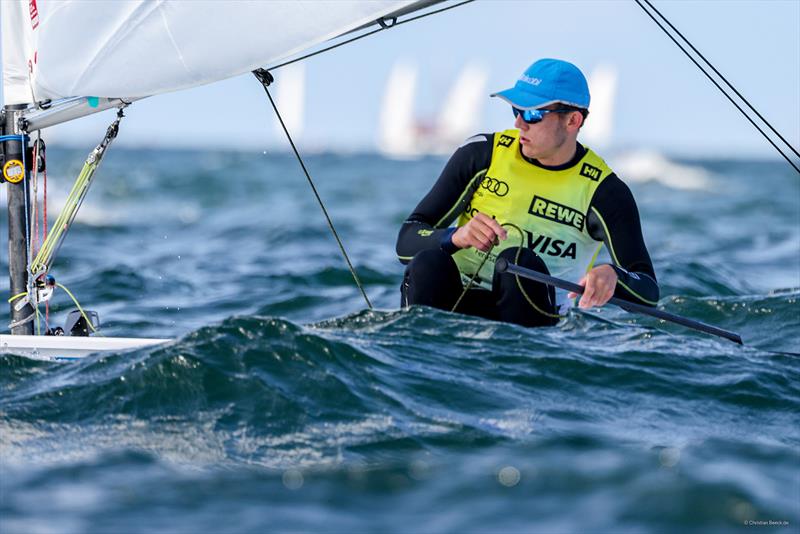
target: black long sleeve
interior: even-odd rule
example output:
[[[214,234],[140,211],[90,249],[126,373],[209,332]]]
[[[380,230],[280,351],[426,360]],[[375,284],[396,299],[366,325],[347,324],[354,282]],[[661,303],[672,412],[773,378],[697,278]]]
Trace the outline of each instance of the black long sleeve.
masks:
[[[627,185],[613,173],[603,180],[596,190],[591,202],[586,219],[588,232],[593,239],[603,241],[612,259],[614,268],[619,278],[615,296],[627,300],[648,305],[655,305],[659,297],[659,291],[652,262],[644,242],[638,209],[633,196]]]

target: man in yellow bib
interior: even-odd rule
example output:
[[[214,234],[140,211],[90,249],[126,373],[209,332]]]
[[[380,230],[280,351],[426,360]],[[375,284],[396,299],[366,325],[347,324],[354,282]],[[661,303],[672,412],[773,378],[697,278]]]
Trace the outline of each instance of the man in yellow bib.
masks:
[[[401,227],[397,244],[398,258],[408,264],[401,289],[402,306],[418,304],[529,326],[556,325],[576,296],[509,273],[496,273],[494,266],[500,256],[515,264],[578,283],[586,289],[578,304],[583,308],[603,305],[613,296],[648,305],[656,305],[659,292],[652,263],[643,239],[638,211],[630,190],[597,154],[577,141],[577,136],[588,115],[590,99],[587,81],[577,66],[563,60],[541,59],[529,67],[512,88],[492,95],[510,104],[515,118],[514,129],[470,137],[452,156],[436,183]],[[594,265],[601,246],[605,245],[614,264]]]

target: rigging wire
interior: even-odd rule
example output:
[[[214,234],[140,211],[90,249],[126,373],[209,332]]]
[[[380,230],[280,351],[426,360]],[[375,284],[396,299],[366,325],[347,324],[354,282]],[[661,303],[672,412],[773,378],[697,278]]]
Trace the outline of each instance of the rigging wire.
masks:
[[[637,4],[659,27],[674,43],[703,73],[764,137],[799,174],[800,168],[790,158],[748,114],[707,71],[662,24],[648,9],[644,7],[642,0],[634,0]],[[699,56],[719,74],[717,70],[701,55]],[[771,125],[756,112],[762,120],[774,130]],[[670,23],[662,14],[656,11],[668,24]],[[691,43],[678,32],[678,33],[691,47]],[[777,135],[786,142],[780,134]],[[742,100],[747,101],[739,95]],[[789,145],[793,152],[795,150]],[[651,5],[647,0],[644,1]],[[739,93],[734,89],[738,95]],[[692,46],[695,51],[697,50]]]
[[[101,162],[109,145],[117,136],[120,122],[124,116],[124,106],[118,109],[117,116],[108,128],[103,140],[92,150],[85,161],[84,165],[69,194],[63,210],[54,224],[54,231],[47,236],[34,259],[30,263],[28,270],[32,277],[36,277],[49,271],[50,267],[64,240],[67,232],[71,226],[84,200],[93,181],[95,173]]]
[[[265,69],[257,69],[252,72],[263,87],[267,95],[285,134],[313,192],[322,210],[331,231],[334,236],[351,273],[369,309],[373,309],[372,305],[350,259],[311,177],[302,159],[268,89],[268,85],[273,81],[272,75]],[[385,30],[459,7],[474,1],[475,0],[465,0],[458,3],[399,21],[396,16],[388,20],[382,17],[376,20],[380,27],[342,42],[270,67],[270,69],[275,69],[289,65],[356,41]]]
[[[359,278],[352,264],[340,237],[334,226],[331,218],[302,159],[275,103],[268,89],[268,85],[274,80],[271,74],[267,71],[263,69],[257,69],[253,71],[254,75],[262,85],[266,93],[274,111],[288,140],[325,217],[329,227],[336,240],[341,252],[354,279],[356,284],[362,295],[369,309],[372,311],[373,307]]]
[[[782,136],[778,130],[774,128],[768,120],[761,115],[758,111],[728,80],[723,74],[718,71],[715,67],[682,33],[648,0],[643,0],[648,6],[666,22],[675,33],[683,39],[691,48],[727,85],[760,119],[765,123],[796,156],[800,157],[800,152],[796,149]]]
[[[24,205],[25,221],[25,236],[27,255],[28,268],[30,267],[30,263],[32,256],[32,242],[30,233],[31,229],[31,223],[29,211],[30,207],[30,195],[29,182],[27,174],[27,164],[26,159],[29,136],[23,130],[22,154],[23,176],[23,189],[25,197]],[[30,276],[26,276],[26,286],[27,294],[31,295],[34,290],[34,281]],[[34,307],[37,312],[38,308]],[[30,304],[33,305],[32,301]]]
[[[39,181],[37,159],[38,161],[38,156],[37,152],[38,148],[38,142],[40,139],[40,132],[38,130],[37,141],[34,141],[32,153],[33,164],[32,165],[32,180],[33,184],[32,195],[33,199],[32,206],[32,211],[33,217],[32,226],[30,230],[32,242],[32,251],[37,251],[39,244],[39,227],[38,223],[39,219],[39,207],[38,184]]]
[[[375,34],[388,29],[450,10],[475,1],[476,0],[464,0],[462,2],[422,14],[399,21],[395,17],[387,21],[384,17],[380,18],[376,21],[381,27],[339,43],[338,43],[317,51],[310,53],[270,67],[266,70],[274,70],[291,64],[317,55]]]
[[[39,156],[38,152],[39,148],[39,142],[41,139],[41,130],[37,131],[37,140],[33,142],[32,157],[32,216],[31,227],[29,230],[30,234],[31,247],[30,245],[31,254],[35,253],[39,247],[39,215],[40,217],[38,187],[39,183],[38,166],[38,162]],[[35,330],[37,335],[41,335],[41,325],[39,307],[39,303],[36,301],[35,306],[36,315],[35,320]]]
[[[43,209],[42,220],[43,224],[42,243],[47,240],[48,231],[47,208],[47,202],[48,198],[47,193],[47,173],[46,150],[42,141],[42,154],[41,154],[43,166]],[[49,329],[49,320],[50,302],[49,300],[45,302],[45,325],[46,329]]]

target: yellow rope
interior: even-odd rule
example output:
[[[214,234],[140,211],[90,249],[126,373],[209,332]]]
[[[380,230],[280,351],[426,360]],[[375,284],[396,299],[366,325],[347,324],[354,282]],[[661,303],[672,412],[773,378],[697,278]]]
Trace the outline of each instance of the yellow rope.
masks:
[[[488,259],[495,245],[493,244],[485,254],[483,259],[463,290],[461,294],[452,308],[450,312],[454,312],[466,294],[472,286],[479,273]],[[566,317],[559,314],[552,314],[541,309],[534,303],[522,286],[519,275],[515,274],[515,278],[518,287],[526,300],[536,312],[547,317],[560,319]],[[500,227],[509,227],[515,229],[518,233],[520,237],[520,244],[517,248],[517,251],[514,262],[518,264],[521,252],[524,247],[524,235],[521,229],[513,223],[502,223]]]
[[[531,307],[532,307],[539,313],[547,317],[560,319],[566,316],[556,313],[557,314],[552,314],[541,309],[536,305],[523,288],[519,275],[515,274],[515,279],[518,287],[524,297]],[[518,246],[515,258],[515,263],[518,264],[520,255],[522,251],[524,243],[524,235],[521,229],[512,223],[505,223],[500,226],[508,226],[515,229],[518,233],[520,237],[520,245]]]
[[[87,193],[92,181],[93,175],[99,166],[110,143],[116,138],[120,121],[124,117],[123,110],[127,104],[118,109],[117,117],[109,127],[102,141],[89,154],[69,194],[64,207],[36,256],[30,266],[29,271],[31,275],[38,276],[47,272],[62,241],[65,233],[74,220],[75,216]]]
[[[73,219],[87,190],[93,175],[99,164],[98,160],[91,162],[87,159],[69,194],[64,207],[31,265],[30,271],[34,276],[47,271],[54,252],[61,238]]]
[[[494,244],[485,254],[485,255],[482,261],[470,279],[452,308],[450,312],[455,312],[456,308],[460,303],[463,298],[472,286],[480,271],[488,259],[492,249],[494,248]]]
[[[26,295],[27,295],[27,290],[26,292],[22,292],[9,298],[8,301],[10,303]]]
[[[57,283],[56,285],[62,289],[68,294],[75,304],[91,330],[96,334],[102,336],[94,327],[92,323],[77,300],[74,296],[63,284]]]

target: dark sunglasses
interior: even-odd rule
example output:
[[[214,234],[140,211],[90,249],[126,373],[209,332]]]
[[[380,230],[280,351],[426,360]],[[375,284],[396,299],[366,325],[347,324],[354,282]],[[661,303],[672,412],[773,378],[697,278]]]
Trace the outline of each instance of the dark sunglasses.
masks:
[[[545,109],[538,109],[522,110],[512,106],[512,108],[515,118],[521,114],[524,121],[529,124],[534,124],[542,121],[545,115],[549,113],[568,113],[576,110],[573,109],[563,109],[563,108],[551,110]]]

